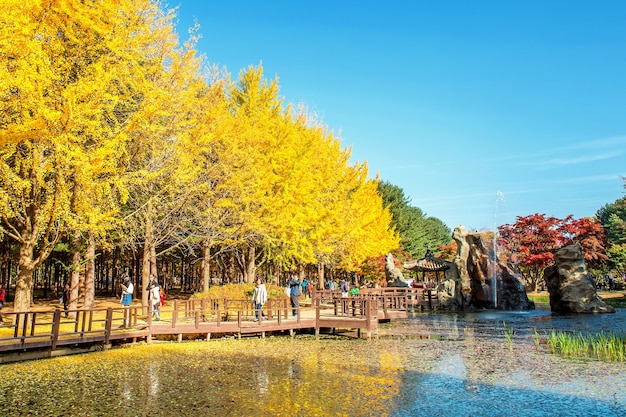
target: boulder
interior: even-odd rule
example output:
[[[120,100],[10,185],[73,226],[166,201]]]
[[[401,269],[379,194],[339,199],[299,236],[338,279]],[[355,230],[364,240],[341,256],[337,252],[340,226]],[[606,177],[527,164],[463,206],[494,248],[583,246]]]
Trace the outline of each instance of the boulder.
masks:
[[[389,252],[386,256],[385,262],[386,268],[385,268],[387,283],[388,287],[409,287],[409,282],[404,279],[401,269],[396,266],[393,255]]]
[[[450,279],[455,279],[461,290],[457,292],[460,305],[472,308],[493,308],[501,310],[530,310],[535,308],[534,302],[528,299],[524,286],[510,266],[498,258],[494,251],[493,244],[485,244],[480,233],[468,233],[464,226],[458,226],[453,233],[453,239],[457,242],[458,250],[454,261],[455,267],[449,276]]]
[[[615,312],[614,308],[606,304],[597,294],[597,290],[593,279],[586,269],[582,247],[578,243],[561,248],[555,253],[553,265],[545,269],[544,276],[550,296],[550,304],[552,312],[567,313],[611,313]]]

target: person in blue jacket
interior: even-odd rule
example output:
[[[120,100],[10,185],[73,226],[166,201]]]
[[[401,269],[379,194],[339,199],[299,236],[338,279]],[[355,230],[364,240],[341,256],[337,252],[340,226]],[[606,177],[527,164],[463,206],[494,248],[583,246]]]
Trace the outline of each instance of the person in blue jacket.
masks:
[[[309,281],[306,277],[302,282],[301,286],[302,288],[302,293],[304,296],[304,298],[306,298],[308,294],[307,288],[309,283]]]
[[[290,298],[292,309],[292,314],[294,317],[297,316],[299,308],[299,297],[301,293],[300,288],[301,284],[300,281],[296,275],[292,275],[288,283],[290,288]]]

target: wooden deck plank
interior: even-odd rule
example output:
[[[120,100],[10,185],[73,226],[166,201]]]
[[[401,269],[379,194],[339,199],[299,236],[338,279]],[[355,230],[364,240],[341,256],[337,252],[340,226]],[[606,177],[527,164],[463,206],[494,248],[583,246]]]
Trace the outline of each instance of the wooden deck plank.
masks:
[[[150,317],[140,315],[142,307],[138,305],[127,308],[107,308],[106,319],[94,318],[93,311],[79,311],[76,319],[61,319],[59,309],[51,312],[16,313],[15,319],[23,323],[28,323],[42,317],[56,317],[52,322],[48,320],[40,329],[44,331],[37,335],[35,329],[22,325],[16,330],[11,330],[16,337],[8,336],[0,337],[0,352],[5,353],[44,349],[54,350],[58,348],[81,348],[99,344],[107,345],[113,341],[146,338],[149,342],[153,336],[195,334],[233,334],[237,335],[262,334],[268,332],[283,332],[292,330],[307,329],[317,332],[321,329],[353,329],[366,330],[369,338],[372,330],[377,329],[379,320],[385,320],[408,317],[409,304],[407,296],[398,295],[370,296],[365,297],[343,298],[332,299],[323,304],[321,299],[313,300],[310,306],[300,308],[298,317],[291,316],[291,308],[274,308],[272,317],[255,322],[249,309],[219,311],[213,310],[209,312],[207,303],[191,302],[175,303],[172,309],[161,311],[162,321],[152,321]],[[132,327],[122,328],[124,314],[130,314]],[[72,330],[67,332],[67,326],[73,324]]]

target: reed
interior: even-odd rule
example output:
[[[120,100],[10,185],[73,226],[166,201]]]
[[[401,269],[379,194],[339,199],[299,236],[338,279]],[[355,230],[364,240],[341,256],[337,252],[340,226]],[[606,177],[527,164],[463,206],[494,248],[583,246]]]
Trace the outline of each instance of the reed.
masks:
[[[532,335],[536,349],[538,351],[541,343],[541,337],[537,329],[535,327],[533,330],[533,335]]]
[[[512,327],[507,327],[506,322],[507,321],[503,321],[503,330],[505,338],[508,344],[510,352],[511,351],[513,351],[513,337],[515,333],[515,329],[511,328]]]
[[[559,354],[567,358],[593,358],[601,361],[610,362],[626,362],[626,336],[622,335],[617,335],[611,332],[606,333],[602,332],[592,335],[585,335],[581,333],[576,334],[561,332],[557,332],[553,330],[549,337],[549,341],[552,353]]]

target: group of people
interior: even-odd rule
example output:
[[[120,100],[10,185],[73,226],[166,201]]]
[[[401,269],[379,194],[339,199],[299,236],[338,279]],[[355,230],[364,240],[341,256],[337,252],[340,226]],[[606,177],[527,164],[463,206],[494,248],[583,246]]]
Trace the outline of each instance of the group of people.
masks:
[[[331,290],[335,291],[333,290],[339,289],[341,292],[343,298],[344,298],[348,297],[350,290],[350,285],[348,281],[344,279],[342,279],[339,283],[330,280],[325,282],[325,288]]]
[[[159,284],[155,274],[150,274],[149,281],[145,291],[148,293],[148,301],[151,307],[151,314],[155,321],[160,321],[160,307],[165,304],[166,293]],[[131,305],[134,290],[134,286],[128,274],[125,274],[120,285],[122,291],[122,295],[120,301],[121,305],[125,307]],[[130,316],[125,318],[124,325],[130,321]]]
[[[303,294],[310,294],[312,283],[306,279],[301,282],[295,273],[289,280],[285,292],[290,298],[290,303],[292,310],[292,316],[295,317],[298,315],[299,305],[299,297]],[[252,299],[255,309],[255,322],[265,316],[262,310],[268,298],[264,278],[257,278],[255,281],[255,286],[253,292]]]
[[[155,319],[155,321],[160,321],[160,307],[164,304],[164,300],[165,294],[158,282],[155,275],[151,274],[149,282],[146,290],[148,293],[148,301],[152,308],[152,315]]]

